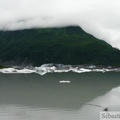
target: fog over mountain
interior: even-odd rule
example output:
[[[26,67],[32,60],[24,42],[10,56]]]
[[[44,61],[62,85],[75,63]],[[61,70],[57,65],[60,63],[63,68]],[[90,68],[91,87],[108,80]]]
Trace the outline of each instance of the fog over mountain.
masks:
[[[113,46],[120,49],[120,41],[119,43],[120,35],[120,6],[120,1],[118,0],[0,0],[0,30],[11,30],[26,29],[35,28],[54,27],[58,27],[75,25],[79,25],[85,31],[91,34],[100,39],[104,40]]]

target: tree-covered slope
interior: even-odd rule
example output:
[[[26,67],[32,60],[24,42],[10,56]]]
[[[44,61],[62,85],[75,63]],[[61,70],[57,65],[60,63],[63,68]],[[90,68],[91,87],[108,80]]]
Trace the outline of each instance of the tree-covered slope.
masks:
[[[65,27],[63,28],[55,28],[35,29],[24,30],[14,31],[0,31],[0,60],[4,62],[11,61],[11,64],[16,63],[21,63],[26,61],[28,63],[32,63],[35,65],[40,65],[46,63],[53,63],[74,64],[91,64],[112,65],[119,65],[120,67],[120,51],[116,49],[111,47],[110,45],[103,41],[97,39],[91,35],[88,34],[84,32],[81,28],[77,27]]]

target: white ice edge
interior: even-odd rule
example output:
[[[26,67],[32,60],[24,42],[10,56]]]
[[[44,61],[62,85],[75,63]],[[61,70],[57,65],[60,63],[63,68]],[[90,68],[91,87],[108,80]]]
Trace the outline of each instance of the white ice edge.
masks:
[[[36,73],[42,75],[49,73],[56,73],[71,72],[79,73],[94,72],[104,72],[102,73],[107,72],[113,71],[118,72],[120,72],[120,68],[97,68],[97,67],[93,65],[94,66],[88,66],[87,68],[83,68],[83,65],[82,67],[80,66],[75,66],[75,67],[71,65],[55,64],[44,64],[39,67],[34,67],[30,68],[32,67],[20,68],[15,67],[11,68],[6,68],[0,69],[0,73],[8,73],[10,74],[15,73],[13,74],[18,73],[26,73],[24,74],[31,73]]]

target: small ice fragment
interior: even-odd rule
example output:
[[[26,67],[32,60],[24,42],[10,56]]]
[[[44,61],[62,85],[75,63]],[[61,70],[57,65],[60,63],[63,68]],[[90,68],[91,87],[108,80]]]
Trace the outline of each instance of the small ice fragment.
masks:
[[[59,83],[70,83],[70,81],[69,81],[61,80],[63,81],[59,81]]]

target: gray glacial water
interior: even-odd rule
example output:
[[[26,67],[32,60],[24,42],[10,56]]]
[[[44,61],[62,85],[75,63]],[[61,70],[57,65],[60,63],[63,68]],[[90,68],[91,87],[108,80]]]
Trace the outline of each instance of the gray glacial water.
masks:
[[[0,74],[0,120],[99,120],[99,117],[100,111],[104,111],[102,107],[92,106],[93,105],[88,105],[88,103],[96,104],[100,105],[104,107],[113,106],[109,108],[111,109],[109,110],[119,110],[120,102],[120,73],[115,72],[101,73],[92,72],[90,73],[80,73],[82,74],[74,73],[51,73],[41,76],[37,74]],[[59,82],[61,81],[70,81],[68,82]]]

